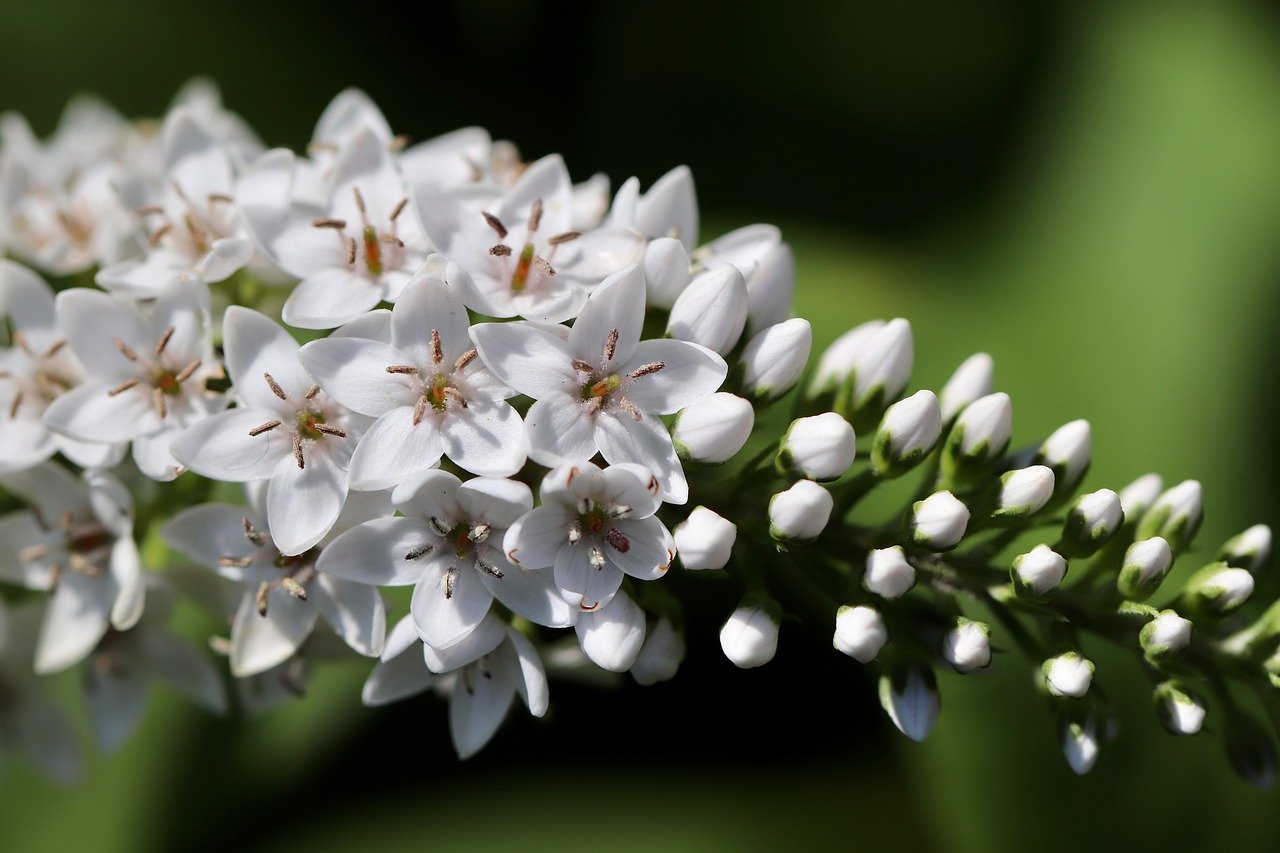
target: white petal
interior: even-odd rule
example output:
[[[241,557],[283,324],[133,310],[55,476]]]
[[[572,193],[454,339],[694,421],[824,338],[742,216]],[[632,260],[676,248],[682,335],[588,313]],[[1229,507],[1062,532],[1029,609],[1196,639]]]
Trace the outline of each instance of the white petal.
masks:
[[[577,376],[573,368],[569,347],[564,341],[547,331],[531,325],[520,323],[482,323],[472,327],[471,334],[483,363],[504,383],[519,392],[536,399],[572,388]]]
[[[415,587],[411,603],[411,611],[416,625],[424,641],[437,650],[446,649],[456,644],[473,631],[489,611],[493,596],[480,580],[473,566],[441,560],[430,566]],[[451,594],[446,594],[447,581],[450,571],[453,577]]]
[[[130,660],[114,670],[110,668],[89,667],[85,681],[85,697],[91,730],[98,747],[105,752],[112,752],[119,748],[136,729],[145,713],[148,691],[145,676]]]
[[[121,300],[100,292],[83,288],[77,288],[59,293],[56,300],[59,321],[69,345],[79,360],[93,375],[108,379],[122,380],[133,375],[135,366],[112,341],[116,337],[138,352],[145,352],[155,345],[148,326],[140,315]]]
[[[16,511],[0,517],[0,580],[16,584],[28,589],[45,590],[52,588],[53,580],[49,560],[22,559],[24,549],[46,545],[49,536],[31,511]],[[0,649],[4,639],[0,638]]]
[[[624,551],[607,541],[602,547],[609,562],[627,574],[640,580],[653,580],[663,576],[667,571],[675,555],[673,541],[671,535],[657,518],[652,517],[641,519],[623,519],[614,523],[614,527],[625,536],[629,547]]]
[[[404,586],[417,583],[423,572],[424,558],[409,559],[405,557],[428,543],[435,543],[439,539],[424,522],[416,518],[393,517],[370,520],[336,537],[321,553],[316,568],[324,574],[362,584],[377,586]]]
[[[660,506],[661,486],[648,467],[632,463],[618,463],[610,466],[602,471],[603,483],[601,495],[609,503],[630,508],[627,519],[643,519],[652,516]]]
[[[692,173],[687,166],[678,166],[659,178],[636,204],[634,226],[641,232],[652,237],[669,236],[678,237],[689,252],[697,245],[699,221],[699,215]]]
[[[625,592],[619,592],[610,603],[597,611],[581,614],[576,625],[576,630],[582,649],[595,664],[609,671],[624,672],[632,666],[643,644],[645,633],[645,614]]]
[[[142,387],[136,387],[114,395],[110,395],[111,385],[92,382],[75,388],[57,397],[45,412],[45,423],[55,431],[82,441],[98,441],[109,443],[128,441],[159,426],[159,420],[151,404],[149,393]]]
[[[360,338],[377,341],[389,345],[391,341],[391,310],[383,308],[371,311],[350,322],[343,325],[330,333],[330,338],[343,337]]]
[[[142,616],[145,603],[146,582],[139,551],[136,544],[131,537],[126,536],[116,540],[111,549],[110,560],[110,572],[118,590],[112,604],[110,619],[113,628],[122,631],[132,628]]]
[[[506,638],[505,623],[490,612],[474,630],[457,643],[445,649],[437,649],[425,643],[423,647],[423,657],[429,669],[436,673],[448,672],[459,668],[493,651]]]
[[[249,514],[244,507],[215,502],[201,504],[179,511],[167,521],[161,530],[161,536],[165,543],[201,565],[216,569],[222,556],[237,558],[255,553],[258,549],[246,538],[243,521]]]
[[[463,518],[476,522],[488,523],[491,527],[504,530],[516,522],[522,515],[531,510],[533,504],[532,493],[527,485],[519,481],[487,477],[477,477],[459,485],[456,497]],[[490,543],[497,541],[491,536]]]
[[[52,290],[37,274],[18,263],[0,258],[0,315],[9,317],[15,328],[27,331],[37,329],[53,331],[55,324],[54,299]]]
[[[515,565],[527,569],[537,569],[552,566],[562,546],[566,546],[570,519],[561,507],[544,505],[524,515],[513,524],[504,538],[503,545],[507,559]]]
[[[592,458],[597,451],[593,420],[582,401],[563,391],[555,391],[536,401],[529,409],[525,422],[529,444],[529,455],[541,464],[554,466],[572,460]]]
[[[182,466],[171,453],[171,442],[178,433],[177,429],[167,429],[157,432],[139,436],[134,439],[132,447],[132,457],[141,472],[149,478],[162,482],[169,482],[176,478],[182,470]]]
[[[51,598],[40,628],[34,663],[35,672],[42,675],[60,671],[82,660],[105,634],[109,626],[109,615],[119,587],[109,575],[88,576],[78,572],[68,571],[63,573]]]
[[[518,412],[504,400],[495,403],[475,402],[461,411],[451,409],[444,420],[442,437],[445,455],[463,469],[482,476],[503,477],[514,474],[524,466],[527,454],[524,425]]]
[[[252,406],[273,409],[281,402],[264,380],[264,374],[269,374],[282,389],[293,395],[304,395],[313,382],[298,360],[298,344],[282,327],[262,314],[239,306],[231,306],[226,311],[223,323],[226,368],[239,398]]]
[[[503,572],[503,578],[496,578],[486,574],[480,575],[480,579],[489,589],[495,598],[514,613],[539,625],[556,628],[567,627],[573,624],[576,612],[564,599],[554,578],[554,572],[549,569],[526,570],[515,566],[500,564]]]
[[[391,703],[423,692],[433,684],[434,677],[423,661],[422,655],[415,649],[409,649],[389,659],[378,663],[366,679],[362,691],[362,703],[370,708]],[[414,630],[413,637],[416,645],[417,636]]]
[[[417,366],[414,358],[394,347],[372,340],[350,337],[332,337],[309,343],[300,350],[298,356],[306,370],[325,391],[342,405],[356,412],[372,417],[378,417],[397,407],[413,405],[419,396],[420,381],[416,376],[390,373],[385,369],[390,366]]]
[[[631,264],[635,264],[642,260],[645,241],[639,233],[628,229],[598,229],[584,234],[572,242],[572,247],[578,256],[563,272],[588,286],[593,286],[602,282],[609,276]]]
[[[589,545],[584,541],[574,545],[563,547],[557,555],[554,566],[554,578],[565,600],[571,605],[586,613],[597,611],[608,604],[620,588],[623,578],[622,572],[607,562],[598,567],[591,563]]]
[[[604,458],[612,464],[634,462],[652,470],[663,486],[663,501],[682,505],[688,498],[688,485],[670,437],[665,428],[657,418],[649,416],[637,421],[630,414],[605,411],[596,418],[594,437]]]
[[[214,241],[209,252],[196,265],[196,272],[204,282],[217,282],[225,280],[249,262],[253,256],[254,244],[247,238],[224,238]]]
[[[529,218],[534,200],[541,200],[543,205],[542,222],[538,233],[555,234],[569,229],[572,215],[572,186],[568,171],[560,155],[553,154],[544,157],[528,166],[494,212],[505,224],[523,223]]]
[[[255,436],[250,436],[250,431],[280,418],[271,410],[238,408],[217,414],[188,428],[170,443],[170,451],[177,460],[196,473],[217,480],[240,482],[264,479],[273,475],[282,459],[292,457],[292,438],[286,430],[279,427]]]
[[[259,674],[279,665],[291,657],[311,634],[319,614],[317,603],[295,598],[280,587],[273,587],[268,596],[268,610],[265,616],[258,614],[255,591],[247,591],[243,597],[232,624],[230,658],[231,672],[238,678]]]
[[[380,286],[342,267],[322,270],[302,280],[293,290],[282,309],[282,319],[290,326],[307,329],[330,329],[352,321],[378,305],[383,295]]]
[[[549,692],[545,670],[536,649],[530,640],[513,627],[507,627],[509,642],[500,653],[501,659],[507,661],[514,660],[518,667],[518,672],[513,674],[517,689],[533,717],[543,717],[549,705]]]
[[[646,364],[660,363],[665,366],[656,372],[638,378],[626,386],[625,396],[643,411],[664,414],[671,414],[716,392],[723,383],[727,373],[727,364],[719,355],[699,345],[677,340],[647,340],[639,344],[632,359],[622,369],[622,373],[629,373]]]
[[[396,347],[411,355],[411,364],[432,365],[431,331],[435,330],[440,338],[445,363],[451,363],[472,347],[469,332],[469,319],[463,303],[440,278],[424,277],[411,280],[397,299],[392,314],[392,340]]]
[[[300,470],[291,455],[279,461],[268,488],[267,507],[268,523],[273,541],[282,554],[291,555],[300,554],[317,544],[336,522],[347,492],[347,476],[327,459],[313,455],[310,463]]]
[[[514,698],[513,684],[495,677],[486,677],[480,672],[470,669],[460,674],[450,698],[449,717],[451,737],[460,760],[469,758],[486,745],[496,732],[510,708]]]
[[[390,411],[378,418],[361,438],[352,457],[350,471],[352,487],[361,490],[375,490],[395,487],[407,478],[431,468],[438,463],[444,449],[442,437],[433,418],[425,418],[415,426],[413,422],[413,408],[401,407]]]
[[[311,594],[322,617],[351,648],[362,655],[376,657],[381,654],[386,632],[385,605],[379,592],[375,587],[320,574],[313,585]]]
[[[644,279],[639,267],[633,265],[613,274],[596,289],[574,323],[570,333],[569,346],[574,355],[594,365],[601,360],[606,341],[615,329],[618,333],[614,356],[609,365],[623,364],[630,360],[639,340],[645,312],[644,308],[645,296]]]
[[[440,470],[427,470],[407,478],[393,493],[392,498],[396,508],[406,515],[427,519],[435,518],[445,527],[452,528],[464,517],[456,496],[461,481],[453,474]]]

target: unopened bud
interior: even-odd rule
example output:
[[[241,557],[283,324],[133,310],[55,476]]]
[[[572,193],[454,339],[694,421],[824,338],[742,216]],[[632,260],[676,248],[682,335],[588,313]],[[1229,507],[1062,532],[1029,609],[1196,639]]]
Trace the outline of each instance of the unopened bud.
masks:
[[[1165,681],[1155,688],[1153,695],[1157,717],[1167,730],[1173,735],[1195,735],[1201,730],[1206,714],[1206,704],[1200,697],[1188,690],[1179,681]]]
[[[1033,465],[1028,467],[1007,472],[1001,476],[997,507],[992,514],[995,518],[1017,519],[1030,517],[1045,506],[1054,493],[1055,474],[1051,469],[1043,465]]]
[[[1163,489],[1163,479],[1157,474],[1152,473],[1141,476],[1126,486],[1120,491],[1119,495],[1126,519],[1136,523],[1159,496]]]
[[[809,386],[808,396],[817,399],[827,397],[834,398],[834,394],[848,376],[856,357],[886,324],[883,320],[872,320],[859,325],[841,335],[825,349],[820,357]]]
[[[824,488],[811,480],[800,480],[788,489],[772,496],[769,506],[770,534],[774,539],[804,541],[816,538],[826,526],[834,505],[832,495]]]
[[[1246,569],[1229,567],[1226,563],[1218,562],[1204,567],[1191,576],[1184,590],[1184,597],[1193,613],[1198,612],[1219,615],[1231,612],[1245,603],[1254,591],[1254,578]]]
[[[717,392],[679,411],[672,430],[673,443],[681,459],[712,465],[723,463],[734,456],[744,445],[749,438],[754,425],[754,410],[747,400],[726,392]]]
[[[729,561],[736,538],[736,525],[706,507],[699,506],[692,511],[686,520],[678,525],[672,533],[679,558],[687,570],[714,570],[723,568]]]
[[[834,409],[848,418],[857,426],[873,427],[886,407],[899,398],[909,379],[913,364],[913,338],[910,324],[904,319],[898,318],[890,321],[868,338],[854,353],[836,395]]]
[[[1014,559],[1011,576],[1015,591],[1019,596],[1031,600],[1044,600],[1056,590],[1064,578],[1068,568],[1067,560],[1044,543]]]
[[[907,560],[901,546],[894,546],[888,548],[873,550],[867,554],[862,584],[866,590],[883,598],[891,600],[901,596],[911,589],[915,582],[915,570]]]
[[[949,422],[972,402],[991,393],[993,385],[993,373],[994,365],[991,356],[985,353],[978,353],[969,357],[956,369],[943,388],[939,398],[943,422]]]
[[[666,329],[670,337],[702,345],[722,355],[733,349],[742,333],[747,319],[747,286],[742,274],[733,265],[725,265],[701,274],[694,278],[674,302]]]
[[[977,399],[962,411],[948,435],[943,458],[943,471],[949,482],[970,483],[982,477],[1004,453],[1010,441],[1012,424],[1012,410],[1010,398],[1003,391]]]
[[[1076,652],[1072,651],[1047,660],[1042,666],[1042,674],[1048,691],[1054,696],[1074,698],[1081,698],[1086,694],[1091,684],[1095,669],[1093,663]]]
[[[964,674],[987,667],[991,663],[990,627],[984,623],[959,617],[955,625],[944,637],[942,643],[942,652],[944,657],[958,673]]]
[[[751,338],[740,357],[743,370],[743,393],[756,400],[774,400],[792,389],[799,379],[808,361],[812,344],[812,330],[808,321],[801,318],[794,318],[766,328]]]
[[[667,617],[659,617],[646,634],[644,642],[630,670],[632,676],[638,684],[647,686],[674,678],[685,655],[686,647],[684,634],[677,629]]]
[[[930,453],[939,440],[942,422],[938,401],[932,391],[922,390],[888,407],[874,439],[871,458],[872,467],[883,478],[896,477],[910,470]]]
[[[842,476],[853,463],[855,454],[855,434],[851,425],[841,416],[832,412],[798,419],[792,422],[782,440],[777,459],[780,468],[802,477],[822,482],[835,480]]]
[[[1139,634],[1140,644],[1147,658],[1153,661],[1164,661],[1177,657],[1190,643],[1193,625],[1191,621],[1179,615],[1174,610],[1164,610],[1142,628]]]
[[[1172,552],[1167,542],[1162,537],[1152,537],[1132,544],[1126,551],[1117,581],[1117,589],[1127,598],[1139,601],[1146,600],[1157,590],[1167,575],[1172,564]]]
[[[776,653],[779,630],[779,614],[777,605],[772,601],[747,598],[733,612],[720,631],[720,641],[723,652],[730,661],[740,668],[754,668],[769,662]]]
[[[646,284],[646,300],[649,305],[662,308],[671,308],[679,296],[690,282],[690,260],[685,248],[679,239],[668,237],[659,237],[649,241],[645,249],[642,266]]]
[[[1100,751],[1096,715],[1091,711],[1074,718],[1066,718],[1063,722],[1063,752],[1068,764],[1077,775],[1086,775],[1095,764]]]
[[[1229,539],[1220,550],[1217,559],[1234,567],[1243,568],[1256,576],[1267,565],[1271,552],[1271,529],[1267,525],[1257,524]]]
[[[1087,556],[1094,553],[1118,532],[1123,522],[1124,516],[1118,494],[1109,489],[1103,489],[1080,496],[1075,502],[1068,513],[1063,529],[1063,548],[1073,556]]]
[[[1046,439],[1037,452],[1035,461],[1053,469],[1055,476],[1056,496],[1063,500],[1077,489],[1091,462],[1091,427],[1087,420],[1075,420],[1059,428]]]
[[[909,521],[910,536],[915,543],[935,551],[944,551],[955,547],[963,538],[969,519],[969,509],[949,491],[939,491],[913,505]]]
[[[1158,535],[1168,541],[1175,555],[1189,547],[1202,521],[1202,494],[1200,482],[1187,480],[1163,492],[1152,504],[1139,521],[1136,536],[1140,539]]]
[[[888,641],[887,629],[881,614],[871,606],[841,606],[837,613],[833,645],[836,649],[862,663],[871,663]]]
[[[880,703],[897,729],[914,741],[921,742],[927,737],[936,722],[940,708],[940,700],[936,684],[936,677],[932,669],[915,665],[893,667],[892,671],[881,676],[879,686]]]

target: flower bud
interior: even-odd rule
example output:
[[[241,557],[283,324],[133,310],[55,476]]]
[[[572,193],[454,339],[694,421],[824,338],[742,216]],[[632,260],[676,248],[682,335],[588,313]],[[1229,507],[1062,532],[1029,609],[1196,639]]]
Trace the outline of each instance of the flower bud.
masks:
[[[1043,600],[1052,594],[1061,583],[1068,569],[1067,560],[1045,544],[1040,544],[1030,551],[1015,558],[1011,572],[1011,577],[1016,593],[1021,597],[1031,600]]]
[[[673,443],[681,459],[711,465],[723,463],[734,456],[748,440],[754,426],[754,409],[747,400],[726,392],[717,392],[683,409],[677,414],[672,431]]]
[[[1164,610],[1142,628],[1139,634],[1140,644],[1147,658],[1153,661],[1162,661],[1172,659],[1185,650],[1190,643],[1193,625],[1191,621],[1179,615],[1174,610]]]
[[[1172,735],[1195,735],[1201,730],[1206,714],[1206,706],[1203,700],[1176,681],[1165,681],[1156,687],[1153,694],[1157,716],[1160,721]]]
[[[824,488],[811,480],[800,480],[788,489],[773,496],[769,503],[770,536],[779,540],[807,541],[816,538],[826,526],[834,505],[832,495]]]
[[[771,661],[776,652],[779,630],[779,612],[777,604],[768,600],[761,600],[748,597],[733,612],[720,631],[720,641],[723,652],[730,661],[740,668],[751,668],[760,666]]]
[[[1122,489],[1119,494],[1123,511],[1127,520],[1131,522],[1137,522],[1158,497],[1163,489],[1163,482],[1161,477],[1157,474],[1152,473],[1141,476]]]
[[[1157,590],[1167,575],[1172,564],[1172,553],[1167,542],[1162,537],[1152,537],[1132,544],[1126,551],[1117,581],[1117,589],[1127,598],[1139,601],[1146,600]]]
[[[1123,522],[1124,516],[1118,495],[1110,489],[1101,489],[1078,498],[1068,513],[1063,529],[1063,549],[1074,556],[1087,556],[1094,553],[1118,532]]]
[[[994,364],[991,356],[985,353],[978,353],[969,357],[956,369],[943,388],[940,395],[941,416],[944,422],[949,422],[967,406],[978,399],[988,395],[992,392]]]
[[[1256,576],[1269,560],[1271,549],[1271,530],[1267,525],[1257,524],[1229,539],[1220,550],[1217,559],[1235,567],[1243,568]]]
[[[1042,673],[1047,688],[1052,695],[1061,697],[1080,698],[1086,694],[1090,686],[1095,670],[1093,663],[1085,658],[1077,652],[1072,651],[1047,660],[1042,666]]]
[[[670,313],[667,329],[669,337],[702,345],[722,355],[733,349],[742,333],[747,320],[747,286],[742,274],[733,265],[726,265],[703,273],[694,278],[675,301]]]
[[[857,355],[877,333],[885,327],[886,323],[881,320],[873,320],[861,324],[838,337],[822,354],[812,377],[807,396],[818,399],[828,395],[833,398],[836,391],[848,376]]]
[[[883,478],[897,477],[908,471],[925,458],[937,443],[941,433],[941,416],[938,401],[932,391],[922,390],[888,407],[874,439],[871,460],[872,467]]]
[[[991,662],[990,627],[984,623],[959,617],[955,625],[942,639],[942,652],[944,657],[958,673],[965,674],[988,666]]]
[[[1063,753],[1070,767],[1078,775],[1085,775],[1090,771],[1096,762],[1100,750],[1097,729],[1096,714],[1090,710],[1078,719],[1063,719]]]
[[[821,482],[836,480],[846,472],[853,463],[855,455],[855,435],[852,426],[838,414],[829,412],[799,419],[792,422],[782,440],[777,459],[779,469]]]
[[[652,625],[646,634],[644,642],[630,670],[631,675],[637,683],[647,686],[674,678],[685,655],[686,648],[684,634],[676,628],[667,617],[662,616]]]
[[[856,425],[872,426],[886,407],[897,399],[908,382],[913,364],[913,339],[910,324],[904,319],[898,318],[890,321],[872,335],[854,352],[847,371],[837,392],[833,408],[852,421]]]
[[[892,547],[870,551],[867,555],[862,583],[866,590],[883,598],[891,600],[901,596],[911,589],[915,582],[915,570],[907,560],[901,546]]]
[[[994,518],[1025,518],[1033,515],[1045,506],[1054,492],[1055,475],[1051,469],[1043,465],[1033,465],[1028,467],[1007,472],[1001,476],[997,507],[992,514]]]
[[[943,472],[949,482],[969,483],[978,480],[1006,450],[1011,436],[1012,418],[1011,400],[1006,393],[998,392],[981,398],[968,405],[959,415],[948,436],[943,457]]]
[[[935,551],[944,551],[954,547],[961,541],[969,520],[969,509],[949,491],[939,491],[913,505],[909,521],[909,530],[912,542]]]
[[[1139,521],[1136,537],[1140,539],[1158,535],[1168,541],[1175,555],[1188,548],[1202,521],[1202,492],[1200,482],[1187,480],[1163,492],[1155,501]]]
[[[879,696],[881,704],[897,729],[914,741],[921,742],[927,737],[936,722],[940,707],[940,700],[936,684],[936,676],[930,668],[912,665],[894,667],[892,671],[882,675],[879,682]]]
[[[714,570],[723,568],[729,561],[736,538],[736,525],[706,507],[698,506],[672,532],[679,559],[687,570]]]
[[[1229,567],[1226,563],[1217,562],[1200,569],[1188,580],[1183,595],[1193,611],[1217,615],[1221,615],[1235,610],[1248,600],[1254,590],[1254,578],[1247,570]]]
[[[750,339],[741,356],[743,371],[743,393],[753,399],[765,401],[778,398],[791,389],[800,378],[808,361],[812,344],[812,330],[808,321],[801,318],[794,318],[766,328]]]
[[[786,320],[791,314],[796,280],[795,259],[788,243],[779,243],[765,254],[746,280],[748,299],[748,321],[752,330],[765,328]]]
[[[888,641],[887,629],[880,613],[871,606],[841,606],[837,613],[833,645],[836,649],[862,663],[871,663]]]
[[[1091,458],[1091,427],[1087,420],[1075,420],[1064,425],[1051,434],[1043,443],[1036,454],[1035,461],[1053,469],[1055,475],[1056,495],[1061,498],[1069,496],[1080,483],[1090,464]]]
[[[646,300],[649,305],[661,308],[671,308],[679,296],[690,282],[690,260],[685,248],[679,239],[668,237],[659,237],[650,241],[645,249],[642,265],[646,286]]]

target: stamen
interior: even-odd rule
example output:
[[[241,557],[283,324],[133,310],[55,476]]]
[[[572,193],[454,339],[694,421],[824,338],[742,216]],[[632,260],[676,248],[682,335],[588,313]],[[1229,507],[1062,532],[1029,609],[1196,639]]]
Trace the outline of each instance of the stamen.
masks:
[[[159,243],[172,229],[172,223],[165,223],[154,231],[148,238],[148,243],[151,248],[155,248]]]
[[[431,347],[433,362],[437,365],[441,364],[444,359],[441,339],[438,330],[433,328],[430,333],[431,343]]]
[[[272,420],[250,430],[249,435],[253,437],[266,433],[281,425],[281,420]]]
[[[547,260],[536,254],[533,258],[533,265],[543,276],[552,277],[556,275],[556,271]]]
[[[154,352],[156,356],[163,354],[175,331],[175,327],[169,326],[162,334],[155,348]]]
[[[219,193],[212,193],[207,196],[207,200],[210,205],[217,203],[225,203],[229,204],[234,202],[234,199],[230,195]]]
[[[629,378],[635,379],[658,372],[665,368],[665,362],[653,362],[644,364],[629,374]]]
[[[202,360],[198,358],[190,363],[174,376],[175,382],[180,384],[188,380],[202,364]]]
[[[352,187],[355,203],[362,216],[367,215],[366,205],[363,197],[358,187]]]
[[[297,464],[299,469],[305,469],[305,462],[302,445],[302,440],[300,435],[296,434],[293,437],[293,455]]]
[[[103,573],[102,569],[82,555],[74,552],[68,554],[68,561],[71,569],[80,574],[91,577],[101,576]]]
[[[343,438],[347,438],[347,433],[343,430],[328,424],[317,423],[314,428],[318,431],[327,435]]]
[[[269,373],[263,372],[264,379],[271,390],[280,400],[287,400],[288,396]]]
[[[15,395],[10,406],[8,414],[10,419],[16,419],[17,414],[23,400],[24,394],[20,389]]]
[[[446,599],[451,599],[454,592],[458,571],[456,567],[450,567],[446,572],[443,579],[443,586]]]
[[[259,585],[256,596],[256,604],[259,615],[264,618],[267,614],[270,588],[270,584],[264,581]]]
[[[488,538],[491,531],[491,525],[484,523],[480,523],[473,526],[468,534],[468,539],[477,544],[485,542]]]
[[[349,267],[354,267],[357,255],[357,245],[354,238],[348,238],[348,257],[347,262]]]
[[[168,413],[164,390],[159,387],[152,388],[152,397],[154,406],[160,418],[165,419]]]
[[[428,396],[424,394],[419,397],[415,404],[412,422],[414,426],[419,425],[429,404]]]
[[[139,384],[139,380],[135,378],[131,378],[119,384],[108,391],[108,395],[112,397],[116,396],[135,387]]]
[[[334,229],[338,231],[343,231],[347,224],[345,220],[333,218],[318,218],[313,220],[312,225],[317,228],[327,228]]]
[[[628,398],[617,398],[618,406],[632,416],[634,421],[639,421],[643,419],[643,414]]]
[[[504,574],[495,563],[485,558],[477,556],[475,560],[475,565],[487,574],[497,579],[502,579]]]
[[[408,561],[416,560],[430,554],[434,549],[436,545],[429,543],[424,543],[405,554],[404,559]]]
[[[261,533],[255,527],[249,517],[246,516],[242,518],[242,523],[245,537],[254,545],[260,548],[265,546],[265,540]]]
[[[392,374],[414,375],[419,373],[419,369],[412,365],[392,365],[385,368],[387,373]]]
[[[398,152],[404,149],[409,144],[410,138],[405,134],[396,134],[390,141],[388,147],[393,152]]]
[[[568,542],[571,544],[575,544],[581,539],[582,531],[580,524],[577,521],[573,521],[569,527],[567,535]]]
[[[511,255],[512,251],[511,247],[501,243],[495,245],[490,248],[489,253],[494,256],[501,257],[507,257]]]
[[[608,515],[612,518],[617,519],[621,519],[629,517],[633,510],[633,507],[618,504],[611,507],[608,511]]]
[[[218,562],[219,566],[233,568],[243,568],[247,567],[253,562],[253,555],[239,557],[224,556],[218,557]]]
[[[67,343],[65,339],[61,339],[56,341],[47,348],[43,355],[46,359],[51,358],[59,352]]]
[[[160,205],[143,205],[135,208],[133,212],[137,217],[144,217],[152,215],[164,214],[164,208]]]
[[[292,577],[286,576],[280,579],[281,587],[294,598],[306,601],[308,597],[305,587]]]
[[[317,396],[321,389],[318,384],[313,384],[308,390],[304,396],[309,400],[313,399]]]
[[[13,340],[26,354],[34,356],[35,354],[30,345],[24,333],[20,330],[15,330],[13,333]]]
[[[448,386],[442,389],[442,392],[445,397],[454,401],[463,409],[468,409],[469,405],[461,393],[454,387]]]
[[[119,338],[112,338],[112,342],[123,355],[130,361],[138,361],[139,359],[135,351],[126,344]]]
[[[307,151],[312,154],[317,153],[336,153],[339,149],[338,145],[334,143],[322,141],[312,141],[307,146]]]
[[[405,243],[399,238],[394,235],[388,234],[382,234],[380,237],[381,241],[388,244],[402,249],[405,247]]]
[[[615,355],[620,333],[618,329],[614,328],[608,333],[603,350],[603,357],[605,362],[611,362]]]
[[[500,240],[506,239],[508,233],[507,229],[497,217],[487,212],[482,211],[482,214],[489,227],[496,232]]]
[[[531,235],[538,230],[543,212],[543,202],[541,198],[537,198],[533,202],[528,225],[528,230]]]
[[[548,243],[552,246],[556,246],[573,241],[581,237],[582,232],[578,231],[567,231],[549,238]]]
[[[605,564],[605,558],[603,553],[599,548],[592,546],[588,552],[589,561],[593,568],[598,571],[602,570]]]
[[[621,553],[627,553],[630,549],[630,543],[627,537],[617,527],[611,527],[607,532],[605,537],[608,544]]]
[[[579,372],[591,373],[593,370],[592,366],[583,360],[576,358],[572,360],[572,367]]]
[[[442,537],[448,536],[451,531],[451,525],[447,525],[441,521],[438,517],[433,516],[428,519],[428,523],[434,533]]]
[[[454,372],[461,371],[471,363],[478,356],[478,351],[474,348],[465,352],[455,361],[454,368]]]
[[[409,199],[407,197],[401,199],[392,210],[389,216],[389,221],[394,223],[408,204]]]

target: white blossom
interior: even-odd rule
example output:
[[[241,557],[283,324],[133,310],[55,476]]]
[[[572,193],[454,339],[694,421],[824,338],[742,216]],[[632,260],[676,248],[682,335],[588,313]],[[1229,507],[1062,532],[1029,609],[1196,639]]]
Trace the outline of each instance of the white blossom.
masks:
[[[834,506],[834,501],[829,491],[811,480],[800,480],[785,491],[773,495],[769,504],[769,532],[775,539],[804,541],[816,538],[826,526]]]
[[[752,668],[764,665],[773,659],[777,648],[779,629],[778,619],[775,612],[776,606],[770,602],[747,599],[743,601],[733,612],[722,627],[719,635],[722,650],[727,658],[738,668]]]
[[[750,437],[755,423],[754,409],[747,400],[726,392],[717,392],[680,410],[676,417],[671,433],[674,447],[681,459],[712,465],[720,464],[729,460],[740,451]]]
[[[839,651],[863,663],[871,663],[888,641],[888,634],[882,615],[875,609],[865,605],[852,606],[841,606],[837,612],[833,645]]]
[[[939,394],[942,420],[948,423],[970,404],[978,399],[991,394],[992,388],[994,364],[991,356],[986,353],[977,353],[968,358],[958,366]]]
[[[871,550],[867,555],[862,581],[863,587],[874,594],[890,600],[902,597],[915,583],[916,575],[913,567],[907,560],[902,548],[898,545],[893,547]]]
[[[724,568],[728,563],[736,540],[737,528],[734,523],[705,507],[698,506],[673,530],[673,540],[683,566],[689,570],[712,570]]]

